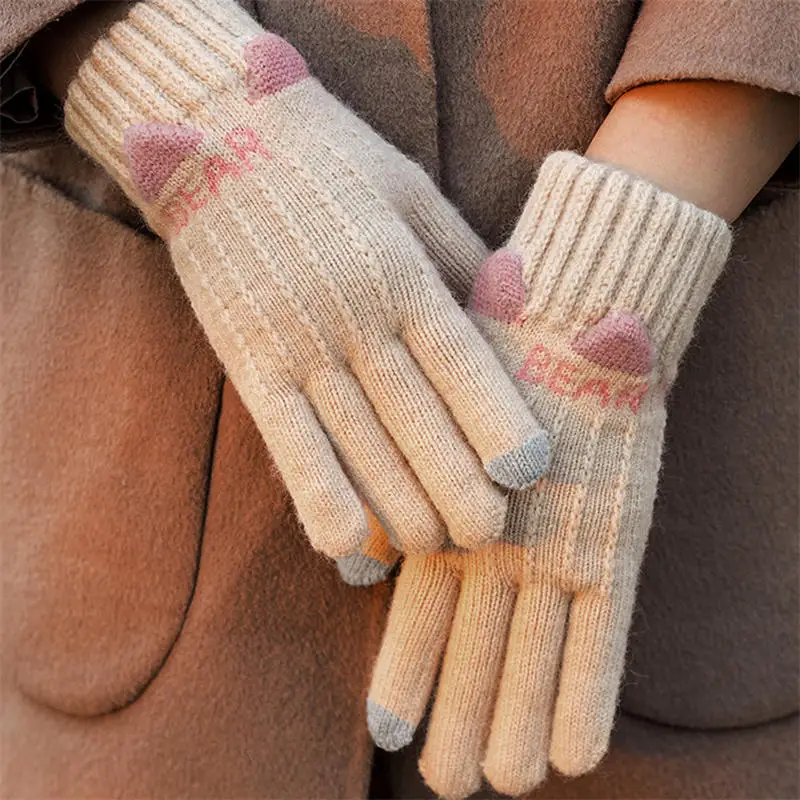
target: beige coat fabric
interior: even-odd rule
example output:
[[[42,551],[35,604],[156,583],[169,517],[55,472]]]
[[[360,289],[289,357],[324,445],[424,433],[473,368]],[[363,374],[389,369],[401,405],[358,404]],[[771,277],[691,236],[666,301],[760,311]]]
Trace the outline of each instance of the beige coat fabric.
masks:
[[[369,793],[371,752],[364,720],[364,697],[384,618],[388,588],[351,589],[306,545],[259,434],[221,372],[178,286],[164,249],[103,171],[67,143],[4,157],[2,169],[0,540],[3,576],[0,795],[18,797],[365,797]],[[795,153],[737,222],[733,255],[701,321],[670,398],[663,472],[639,599],[617,740],[600,772],[573,783],[552,779],[536,797],[780,797],[797,795],[797,511],[798,185]],[[583,150],[617,96],[644,81],[694,78],[734,80],[797,93],[797,4],[790,0],[566,0],[460,1],[262,0],[249,9],[298,48],[319,80],[399,148],[423,165],[491,247],[509,235],[544,157],[553,149]],[[5,56],[75,3],[67,0],[33,4],[17,0],[3,5],[0,43]],[[39,117],[29,124],[3,118],[3,147],[27,148],[55,125],[24,49],[12,73],[36,88]],[[423,797],[412,752],[378,759],[371,796]]]

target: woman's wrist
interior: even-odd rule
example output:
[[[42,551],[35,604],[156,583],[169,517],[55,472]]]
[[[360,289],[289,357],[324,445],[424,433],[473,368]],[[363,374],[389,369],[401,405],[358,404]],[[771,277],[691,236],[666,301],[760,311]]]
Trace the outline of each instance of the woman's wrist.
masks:
[[[609,164],[641,177],[677,196],[730,221],[736,218],[768,180],[798,141],[798,98],[746,85],[708,81],[688,81],[647,85],[631,90],[619,99],[598,131],[586,152],[587,158]]]

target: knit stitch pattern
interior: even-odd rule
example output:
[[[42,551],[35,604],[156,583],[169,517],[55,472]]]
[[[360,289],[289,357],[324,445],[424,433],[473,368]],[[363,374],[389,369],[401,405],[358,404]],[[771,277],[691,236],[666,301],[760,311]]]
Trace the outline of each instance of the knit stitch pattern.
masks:
[[[569,153],[555,153],[546,160],[519,223],[506,248],[488,259],[477,273],[471,298],[474,319],[516,379],[531,408],[551,433],[553,455],[548,475],[535,487],[513,497],[504,543],[474,553],[452,552],[405,560],[369,696],[369,717],[377,743],[391,750],[408,743],[425,709],[442,659],[436,697],[420,768],[431,787],[443,797],[463,797],[479,789],[483,773],[497,790],[513,795],[527,793],[545,778],[548,761],[564,774],[577,775],[593,768],[605,753],[612,728],[638,574],[651,520],[665,425],[665,397],[700,310],[728,255],[731,234],[722,220],[625,173]]]
[[[266,33],[256,37],[245,46],[244,56],[247,69],[245,81],[248,101],[254,103],[268,95],[277,93],[309,76],[308,68],[302,56],[286,41],[271,33]]]
[[[111,172],[169,246],[175,267],[201,324],[269,446],[314,546],[334,557],[354,552],[370,528],[362,498],[399,545],[411,552],[433,552],[449,537],[468,548],[500,537],[507,506],[505,487],[531,485],[547,465],[547,438],[487,344],[447,292],[434,264],[480,264],[486,250],[420,169],[385,142],[311,78],[304,59],[288,42],[262,29],[231,0],[143,0],[98,42],[70,87],[65,112],[68,133]]]
[[[203,132],[184,126],[170,125],[155,123],[143,123],[127,127],[124,136],[124,147],[130,166],[132,180],[145,201],[151,203],[155,201],[166,183],[185,159],[196,151],[203,136]]]

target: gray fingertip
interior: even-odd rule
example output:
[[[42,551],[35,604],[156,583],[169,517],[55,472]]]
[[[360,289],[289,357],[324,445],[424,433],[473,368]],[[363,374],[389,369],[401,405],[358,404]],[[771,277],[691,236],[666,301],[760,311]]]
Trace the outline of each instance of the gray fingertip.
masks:
[[[361,587],[370,586],[382,582],[391,571],[392,565],[383,562],[361,553],[355,553],[337,559],[336,564],[341,577],[348,585]]]
[[[545,430],[539,430],[519,447],[493,459],[486,467],[486,471],[494,481],[503,487],[516,490],[525,488],[533,484],[546,472],[549,465],[549,437]]]
[[[369,731],[376,745],[386,751],[396,751],[410,744],[413,738],[415,726],[408,722],[398,717],[394,713],[368,698],[367,703],[367,718]]]

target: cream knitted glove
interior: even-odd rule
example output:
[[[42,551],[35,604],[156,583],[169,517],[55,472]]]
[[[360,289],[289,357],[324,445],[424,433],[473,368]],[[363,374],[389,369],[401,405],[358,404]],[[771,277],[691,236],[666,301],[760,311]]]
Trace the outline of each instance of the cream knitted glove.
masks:
[[[143,0],[97,44],[69,89],[65,123],[71,136],[110,171],[143,211],[151,227],[168,241],[174,264],[197,315],[274,456],[314,546],[333,556],[353,551],[369,530],[358,496],[363,497],[400,547],[426,553],[440,546],[446,531],[458,545],[473,546],[499,537],[506,511],[506,496],[491,480],[509,488],[531,484],[545,470],[548,441],[492,352],[451,297],[437,274],[482,261],[485,249],[423,173],[310,78],[304,60],[287,42],[263,30],[230,0]]]
[[[513,500],[505,542],[474,553],[455,552],[407,558],[401,572],[368,700],[369,726],[378,745],[393,750],[409,742],[426,706],[443,652],[444,659],[420,770],[432,788],[445,797],[464,797],[479,788],[482,771],[496,789],[513,795],[530,791],[544,778],[548,760],[564,774],[577,775],[593,768],[606,751],[614,716],[638,574],[652,515],[665,419],[665,398],[698,314],[729,253],[730,235],[724,221],[629,175],[567,152],[548,157],[508,247],[486,260],[475,281],[470,304],[481,329],[517,379],[531,407],[552,435],[553,459],[548,477]],[[373,545],[374,564],[391,558]]]

